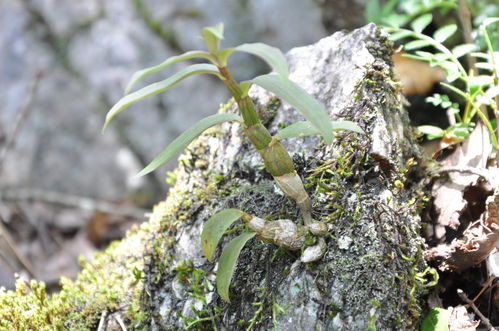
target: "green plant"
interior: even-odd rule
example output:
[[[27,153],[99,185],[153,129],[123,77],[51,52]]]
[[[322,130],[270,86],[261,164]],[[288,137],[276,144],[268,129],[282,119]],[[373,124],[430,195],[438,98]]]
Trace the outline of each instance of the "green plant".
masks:
[[[455,119],[447,129],[426,125],[418,127],[420,132],[427,135],[428,139],[443,138],[446,143],[458,142],[469,136],[474,124],[473,119],[477,113],[488,128],[494,148],[499,150],[498,132],[496,132],[496,123],[499,115],[498,82],[498,53],[494,51],[497,47],[497,37],[499,33],[498,19],[489,15],[499,15],[497,7],[485,0],[479,3],[451,0],[440,1],[432,0],[389,0],[382,6],[378,0],[371,0],[368,4],[365,15],[367,20],[387,26],[393,41],[413,39],[402,44],[405,51],[413,51],[415,54],[403,54],[405,56],[428,62],[432,66],[439,66],[445,71],[447,82],[440,83],[465,102],[462,112],[459,104],[448,95],[435,94],[425,100],[454,114]],[[456,24],[448,24],[439,28],[430,36],[424,32],[433,20],[431,12],[440,9],[440,14],[445,14],[451,10],[456,10],[463,27],[462,39],[466,42],[456,46],[454,34],[459,30]],[[471,32],[471,23],[465,14],[470,11],[476,17],[474,21],[478,26]],[[494,115],[496,120],[489,120],[489,109]],[[445,44],[454,45],[450,50]],[[410,28],[402,28],[410,23]]]
[[[239,121],[243,127],[243,134],[248,137],[263,159],[265,167],[273,177],[280,189],[299,206],[305,226],[297,227],[292,221],[280,220],[272,223],[251,217],[240,210],[229,209],[221,211],[213,216],[206,222],[201,236],[204,252],[210,261],[220,238],[230,225],[241,217],[245,221],[251,232],[245,232],[231,241],[225,248],[221,255],[217,277],[217,288],[223,299],[228,300],[228,289],[239,253],[247,241],[255,235],[288,248],[298,249],[303,248],[305,235],[309,232],[318,235],[325,233],[325,223],[313,222],[311,214],[311,201],[288,153],[278,140],[293,137],[320,134],[329,145],[333,139],[333,130],[345,129],[357,132],[363,132],[355,123],[347,121],[331,121],[322,105],[305,91],[293,82],[288,79],[288,67],[284,56],[278,49],[261,43],[245,44],[232,48],[220,49],[220,43],[223,38],[223,23],[213,27],[203,28],[202,35],[208,51],[191,51],[168,59],[159,65],[142,70],[134,74],[126,89],[126,95],[115,104],[108,113],[103,130],[107,127],[112,118],[130,105],[145,98],[172,88],[187,77],[198,74],[211,74],[222,80],[237,104],[241,116],[229,113],[212,115],[203,119],[180,135],[147,166],[138,175],[144,175],[152,171],[182,151],[196,137],[211,126],[228,121]],[[302,113],[306,121],[295,123],[281,130],[273,137],[262,124],[248,93],[253,84],[263,87],[294,107]],[[227,59],[235,52],[245,52],[259,57],[268,63],[275,73],[258,76],[248,81],[236,83],[227,65]],[[164,80],[129,93],[135,84],[149,75],[177,62],[195,58],[201,58],[212,63],[193,64]],[[321,257],[326,245],[321,237],[316,247],[308,247],[304,252],[304,261],[308,262]],[[292,227],[300,246],[288,246],[280,238],[290,232],[282,226]]]
[[[447,83],[440,83],[463,99],[465,106],[462,112],[457,108],[457,104],[450,101],[449,97],[437,94],[426,99],[436,105],[451,110],[455,116],[457,124],[451,126],[445,130],[431,126],[420,126],[418,130],[432,138],[445,137],[449,139],[462,140],[468,136],[474,124],[472,120],[477,113],[488,128],[494,148],[499,149],[498,135],[494,127],[494,122],[489,119],[487,107],[490,107],[497,120],[499,116],[498,109],[499,105],[498,54],[493,48],[486,27],[499,21],[499,18],[489,18],[482,23],[479,29],[486,41],[487,47],[487,52],[472,52],[478,49],[477,45],[469,43],[458,45],[449,50],[443,43],[457,31],[457,25],[453,24],[443,26],[434,32],[431,37],[424,34],[423,30],[432,22],[432,15],[428,13],[417,18],[411,24],[411,30],[397,27],[387,29],[394,32],[391,36],[392,41],[409,37],[416,39],[404,44],[404,49],[408,51],[415,51],[415,54],[405,54],[409,57],[428,62],[433,66],[439,66],[445,71]],[[469,74],[459,59],[468,54],[476,58],[479,62],[475,63],[475,67],[488,73],[481,75],[475,76],[472,69]],[[428,46],[434,48],[434,52],[421,51],[420,49]]]

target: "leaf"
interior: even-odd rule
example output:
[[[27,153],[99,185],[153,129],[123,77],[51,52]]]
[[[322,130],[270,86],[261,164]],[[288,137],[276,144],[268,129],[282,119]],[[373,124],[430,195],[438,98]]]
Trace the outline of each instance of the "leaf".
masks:
[[[216,248],[222,236],[227,229],[245,213],[241,210],[235,209],[225,209],[210,217],[206,222],[203,227],[201,235],[201,246],[204,253],[208,260],[211,262]]]
[[[491,63],[483,62],[478,62],[480,63],[476,63],[475,66],[476,68],[486,70],[493,71],[494,67],[495,66]]]
[[[475,50],[476,49],[476,45],[472,44],[461,44],[463,45],[459,45],[453,48],[451,52],[457,58],[458,58],[467,54]]]
[[[218,51],[220,43],[220,40],[224,39],[223,34],[224,27],[223,23],[220,23],[213,27],[205,27],[202,31],[203,39],[210,53],[214,54]]]
[[[284,82],[288,82],[288,65],[285,57],[281,51],[277,48],[261,43],[253,43],[249,44],[243,44],[235,48],[235,51],[245,52],[259,57],[269,64],[269,65],[281,78]]]
[[[242,249],[247,242],[257,234],[254,232],[245,232],[232,240],[230,243],[226,245],[224,249],[220,258],[218,270],[216,278],[217,291],[222,298],[225,302],[230,302],[229,295],[229,288],[232,277],[235,270],[236,263]]]
[[[306,121],[300,121],[294,123],[279,131],[274,137],[279,140],[288,138],[306,136],[315,135],[320,133],[310,122]],[[353,131],[359,133],[365,133],[355,122],[347,121],[332,121],[333,130],[348,130]]]
[[[158,65],[143,69],[138,71],[134,73],[125,90],[125,94],[129,93],[134,85],[141,80],[146,77],[158,71],[163,69],[172,64],[185,60],[199,57],[208,59],[213,61],[213,57],[207,52],[203,51],[190,51],[183,54],[176,56],[171,57],[166,60]]]
[[[306,119],[316,128],[319,130],[327,144],[331,144],[333,139],[333,128],[329,117],[322,104],[295,83],[290,81],[286,84],[275,74],[269,74],[265,75],[259,76],[250,81],[270,91],[301,112]]]
[[[452,82],[461,76],[461,74],[458,67],[454,62],[449,61],[445,61],[443,62],[439,62],[438,65],[446,71],[446,78],[449,83]]]
[[[424,126],[419,126],[417,127],[418,131],[422,133],[422,134],[426,134],[430,140],[433,139],[437,138],[442,137],[444,136],[445,132],[444,130],[438,127],[429,125],[422,125]]]
[[[424,319],[421,325],[421,331],[449,331],[448,324],[449,326],[448,314],[447,310],[442,308],[433,308]]]
[[[449,24],[451,25],[447,25],[440,28],[434,33],[433,38],[434,39],[439,42],[442,43],[455,33],[457,29],[457,25],[453,24]]]
[[[116,103],[107,114],[104,126],[102,130],[104,132],[111,120],[119,113],[132,104],[143,99],[167,90],[175,86],[184,79],[193,75],[207,73],[220,76],[218,69],[214,65],[206,64],[194,64],[183,69],[165,80],[151,84],[139,90],[125,96]]]
[[[494,23],[499,21],[499,17],[492,17],[485,19],[482,24],[483,26],[487,26]]]
[[[436,56],[432,53],[423,51],[417,51],[414,53],[422,58],[423,58],[427,61],[429,61],[435,57]]]
[[[424,14],[416,19],[411,23],[411,27],[415,32],[420,33],[432,22],[432,14]]]
[[[408,30],[402,30],[391,33],[389,38],[391,41],[395,41],[413,35],[413,32]]]
[[[413,40],[415,41],[408,42],[408,43],[404,45],[404,49],[407,50],[412,50],[419,49],[425,47],[426,47],[432,44],[430,41],[422,40]]]
[[[142,176],[151,172],[184,150],[190,142],[207,129],[214,125],[228,121],[243,121],[243,119],[237,115],[233,114],[216,114],[207,117],[201,120],[185,131],[178,137],[165,149],[147,166],[136,175],[138,176]]]

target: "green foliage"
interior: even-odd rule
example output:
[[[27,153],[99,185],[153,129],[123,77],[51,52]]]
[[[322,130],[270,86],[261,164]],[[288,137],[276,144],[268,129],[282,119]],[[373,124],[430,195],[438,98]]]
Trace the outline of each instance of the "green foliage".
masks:
[[[233,114],[216,114],[207,117],[201,120],[184,132],[162,151],[152,162],[139,172],[138,177],[149,173],[153,171],[158,167],[167,162],[173,157],[182,151],[198,136],[207,129],[218,124],[229,121],[238,121],[242,122],[242,118],[240,116]]]
[[[449,325],[448,317],[448,313],[446,309],[440,308],[433,308],[424,319],[421,325],[420,331],[449,331],[448,323]]]
[[[498,67],[499,53],[495,51],[489,32],[499,30],[499,18],[495,17],[484,18],[481,23],[474,31],[475,38],[474,43],[464,43],[451,48],[447,44],[458,30],[458,26],[452,23],[443,26],[438,29],[430,36],[424,32],[433,20],[432,10],[438,7],[450,9],[456,8],[454,1],[442,1],[441,5],[431,1],[421,1],[420,5],[412,8],[406,4],[420,0],[405,0],[399,2],[399,6],[393,6],[389,1],[385,6],[393,11],[389,14],[384,13],[389,17],[400,14],[409,19],[380,20],[388,26],[387,30],[392,33],[391,37],[393,41],[412,38],[403,44],[404,50],[413,52],[404,56],[427,62],[432,66],[437,66],[445,70],[446,82],[440,83],[456,95],[434,95],[426,101],[450,111],[454,114],[457,123],[444,130],[430,126],[422,126],[418,128],[420,132],[426,134],[429,139],[444,137],[451,141],[458,142],[466,138],[470,134],[475,116],[478,115],[488,128],[494,148],[499,149],[498,133],[494,125],[495,121],[490,120],[488,115],[489,111],[499,117],[499,100],[498,95],[499,90]],[[453,97],[459,97],[465,105],[461,111],[458,102],[452,101]],[[474,64],[473,71],[468,71],[465,66],[470,63]],[[470,57],[476,58],[471,62],[467,63],[463,60]],[[410,29],[401,27],[409,23]],[[378,6],[378,13],[384,9]]]
[[[220,258],[219,266],[216,280],[218,292],[224,301],[230,302],[229,295],[229,288],[231,281],[237,262],[237,260],[242,249],[247,242],[257,234],[254,232],[245,232],[232,240],[224,249]]]
[[[286,194],[298,202],[305,220],[310,220],[310,200],[294,167],[291,157],[278,140],[278,136],[272,137],[261,121],[253,103],[248,94],[249,89],[254,83],[270,91],[301,112],[307,121],[288,128],[281,136],[283,138],[298,134],[308,135],[321,134],[327,144],[333,143],[333,130],[339,129],[363,132],[357,124],[348,121],[338,122],[331,121],[323,105],[296,84],[288,80],[288,67],[285,57],[279,49],[260,43],[245,44],[232,48],[219,49],[223,35],[223,23],[213,27],[207,27],[202,30],[202,36],[208,51],[193,51],[169,58],[158,65],[138,71],[133,76],[126,89],[126,95],[119,100],[107,114],[103,131],[115,116],[131,105],[145,98],[165,91],[173,87],[189,76],[207,73],[212,74],[220,78],[233,97],[242,116],[231,114],[219,114],[206,117],[184,132],[177,138],[137,175],[145,175],[168,161],[186,148],[189,143],[211,126],[228,121],[240,121],[244,129],[244,132],[263,159],[266,168],[275,179],[284,183],[284,179],[290,182],[285,187],[290,189]],[[227,209],[214,214],[206,223],[201,234],[201,244],[204,253],[210,262],[217,245],[226,230],[244,214],[241,210]],[[246,232],[233,239],[224,249],[220,259],[217,277],[217,290],[224,300],[229,301],[228,291],[239,253],[247,241],[254,236],[255,232]],[[258,57],[265,61],[276,73],[259,76],[245,82],[239,83],[234,80],[227,66],[227,59],[235,52],[245,52]],[[131,93],[131,89],[141,80],[175,63],[196,58],[208,61],[212,64],[193,64],[164,80],[149,85]],[[133,272],[136,278],[140,277],[139,272]]]
[[[5,330],[64,330],[65,317],[70,308],[69,303],[64,293],[54,294],[51,298],[47,295],[44,283],[32,280],[29,284],[22,280],[17,278],[15,291],[7,291],[3,288],[0,288],[0,329]]]
[[[205,255],[210,262],[212,261],[213,255],[217,245],[222,236],[227,229],[245,213],[240,210],[236,209],[225,209],[210,217],[206,222],[203,227],[201,235],[201,243],[202,249]]]
[[[266,74],[253,79],[250,81],[270,91],[300,111],[303,115],[321,134],[326,142],[326,143],[331,144],[333,139],[333,130],[331,122],[322,104],[321,104],[314,98],[296,84],[290,81],[286,85],[276,74]]]

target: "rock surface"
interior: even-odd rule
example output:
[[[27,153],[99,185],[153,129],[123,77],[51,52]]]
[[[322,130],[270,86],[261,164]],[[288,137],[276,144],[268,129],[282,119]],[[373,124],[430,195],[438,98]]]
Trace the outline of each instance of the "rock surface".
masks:
[[[419,236],[419,222],[417,196],[420,190],[408,177],[417,175],[417,167],[413,162],[419,152],[402,105],[403,100],[392,78],[389,42],[373,24],[349,33],[337,33],[310,46],[293,49],[288,54],[291,78],[324,103],[332,118],[354,120],[367,132],[364,136],[342,131],[331,146],[324,146],[318,137],[288,139],[284,146],[289,149],[314,201],[314,218],[328,223],[329,233],[326,237],[328,251],[320,262],[304,265],[299,262],[299,253],[287,252],[255,238],[248,243],[241,253],[231,288],[231,303],[224,303],[213,289],[219,251],[213,263],[208,263],[201,251],[199,237],[204,221],[221,208],[238,208],[258,217],[299,219],[297,207],[282,195],[266,172],[256,151],[241,138],[241,129],[238,124],[227,124],[202,136],[184,155],[176,172],[177,182],[166,202],[157,209],[153,217],[162,220],[162,229],[148,246],[145,270],[146,275],[144,308],[152,318],[147,327],[156,330],[191,327],[199,329],[213,328],[237,330],[245,328],[291,330],[321,329],[328,330],[411,330],[417,327],[420,310],[418,298],[426,283],[415,276],[425,270],[422,254],[423,239]],[[282,105],[267,92],[255,87],[251,93],[270,131],[275,134],[279,127],[302,119],[297,111],[286,105]],[[224,236],[220,246],[224,246],[235,234]],[[234,107],[226,107],[225,111],[235,111]]]

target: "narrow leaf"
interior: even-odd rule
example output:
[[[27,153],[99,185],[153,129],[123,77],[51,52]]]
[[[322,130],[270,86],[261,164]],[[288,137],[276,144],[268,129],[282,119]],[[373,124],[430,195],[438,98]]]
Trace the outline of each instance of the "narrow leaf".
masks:
[[[476,49],[476,45],[472,44],[464,44],[456,46],[452,50],[452,54],[457,58],[458,58],[467,54],[475,50]]]
[[[156,72],[165,68],[170,65],[181,61],[199,57],[208,59],[213,61],[212,57],[208,52],[200,51],[190,51],[183,54],[176,56],[171,57],[166,60],[158,65],[143,69],[138,71],[134,73],[125,90],[125,94],[129,93],[134,85],[141,80],[146,77]]]
[[[211,262],[216,248],[224,232],[236,221],[245,213],[240,210],[236,209],[224,209],[210,217],[203,227],[201,235],[201,246],[204,253],[208,260]]]
[[[333,139],[333,128],[329,117],[322,104],[295,83],[290,81],[286,84],[275,74],[269,74],[265,75],[259,76],[250,81],[268,90],[294,107],[303,114],[303,115],[313,126],[319,130],[327,144],[331,144]]]
[[[207,129],[214,125],[228,121],[243,121],[243,119],[237,115],[233,114],[216,114],[207,117],[201,120],[184,132],[178,137],[165,149],[148,165],[142,170],[141,170],[137,176],[142,176],[151,172],[184,150],[190,142]]]
[[[407,50],[413,50],[422,48],[431,45],[431,43],[430,41],[422,40],[413,40],[415,41],[408,42],[408,43],[404,45],[404,49]]]
[[[285,57],[281,51],[277,48],[261,43],[252,43],[250,44],[243,44],[235,48],[236,52],[237,51],[248,53],[259,57],[263,60],[268,63],[271,68],[278,74],[285,83],[288,79],[288,65]]]
[[[411,24],[412,29],[416,32],[421,33],[432,21],[432,14],[426,14],[424,15],[423,15],[414,20]]]
[[[442,43],[455,33],[457,29],[457,25],[453,24],[449,24],[451,25],[447,25],[440,28],[434,33],[433,38],[434,39],[439,42]]]
[[[279,131],[275,136],[276,139],[280,140],[288,138],[306,136],[321,134],[320,133],[317,128],[313,127],[311,123],[307,121],[300,121],[294,123]],[[332,121],[333,130],[348,130],[353,131],[359,133],[365,133],[355,122],[349,121]]]
[[[236,264],[241,251],[245,244],[252,238],[257,234],[254,232],[245,232],[232,240],[224,249],[220,258],[218,270],[216,278],[217,291],[222,298],[225,302],[230,302],[229,295],[229,288],[232,277],[235,270]]]
[[[224,27],[223,23],[220,23],[213,27],[207,27],[202,30],[203,39],[210,53],[214,54],[218,51],[220,43],[220,42],[223,38],[223,33]]]
[[[125,96],[116,103],[107,114],[105,123],[102,131],[104,132],[107,126],[112,119],[113,118],[127,107],[136,102],[148,97],[165,91],[175,86],[184,79],[192,75],[206,73],[213,74],[218,76],[220,75],[218,70],[214,65],[206,64],[194,64],[183,69],[165,80],[151,84],[139,90]]]

